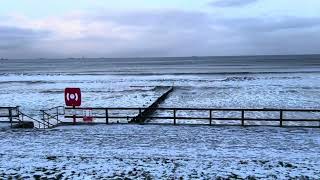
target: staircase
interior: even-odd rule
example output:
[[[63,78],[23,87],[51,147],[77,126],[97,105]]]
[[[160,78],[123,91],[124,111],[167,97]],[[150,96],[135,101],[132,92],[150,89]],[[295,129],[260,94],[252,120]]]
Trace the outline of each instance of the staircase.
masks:
[[[0,122],[3,123],[10,123],[10,127],[13,128],[31,128],[42,129],[53,128],[59,125],[62,121],[59,120],[59,116],[65,115],[64,114],[64,107],[60,106],[45,110],[41,110],[41,116],[42,116],[41,120],[39,120],[24,113],[19,109],[19,105],[15,107],[0,107],[0,118],[1,118]],[[7,120],[2,120],[5,119]]]
[[[56,107],[44,110],[40,110],[41,114],[41,119],[44,125],[44,128],[54,128],[58,126],[59,126],[60,123],[64,123],[60,120],[62,118],[59,116],[64,116],[65,112],[65,110],[63,106],[58,106]]]

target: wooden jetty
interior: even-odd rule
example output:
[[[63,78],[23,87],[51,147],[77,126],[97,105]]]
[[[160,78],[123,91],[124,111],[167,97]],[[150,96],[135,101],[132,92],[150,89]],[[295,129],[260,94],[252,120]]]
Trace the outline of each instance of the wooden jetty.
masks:
[[[159,104],[163,102],[172,91],[173,93],[174,88],[172,87],[170,87],[165,93],[158,98],[157,98],[155,102],[154,102],[148,107],[144,109],[139,109],[139,114],[135,117],[130,120],[129,123],[145,123],[148,118],[148,117],[152,116],[152,115],[155,111],[159,105]]]

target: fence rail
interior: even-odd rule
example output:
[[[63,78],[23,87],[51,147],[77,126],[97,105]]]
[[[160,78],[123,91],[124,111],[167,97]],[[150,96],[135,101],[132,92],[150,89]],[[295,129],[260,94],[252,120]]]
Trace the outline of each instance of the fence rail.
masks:
[[[186,124],[192,122],[192,124],[223,125],[228,125],[230,124],[243,126],[258,125],[269,125],[282,127],[287,126],[314,127],[320,127],[320,109],[255,109],[249,108],[245,109],[227,108],[173,108],[157,107],[153,108],[147,107],[138,108],[124,107],[114,107],[106,108],[100,107],[96,108],[76,107],[77,108],[59,106],[45,110],[41,110],[42,115],[42,119],[40,120],[35,119],[21,112],[18,107],[0,107],[0,118],[6,118],[6,122],[15,123],[19,123],[31,121],[34,123],[36,128],[51,128],[64,123],[70,118],[76,118],[77,119],[86,117],[84,111],[88,110],[91,111],[90,116],[95,119],[99,120],[99,123],[103,123],[107,124],[112,123],[119,123],[119,119],[129,123],[145,123],[166,124],[170,123],[175,125],[180,124]],[[154,113],[140,113],[147,109]]]
[[[18,106],[14,107],[0,107],[0,118],[2,118],[2,120],[0,122],[5,123],[10,123],[11,128],[12,127],[37,128],[39,129],[44,128],[48,125],[43,121],[39,120],[24,113],[20,111],[20,107]],[[5,119],[7,120],[3,120],[3,118]]]
[[[249,108],[244,108],[240,109],[234,108],[172,108],[161,107],[157,108],[153,108],[153,109],[158,110],[177,110],[202,111],[210,111],[208,110],[217,111],[263,111],[272,112],[277,111],[277,112],[281,111],[296,112],[320,112],[320,109],[278,109],[268,108],[264,108],[258,109],[260,108],[255,109]],[[112,110],[136,110],[143,109],[141,110],[148,109],[147,107],[139,108],[133,107],[135,108],[127,107],[106,107],[108,108],[102,107],[94,107],[96,108],[88,107],[74,107],[76,108],[70,107],[65,107],[65,110],[73,110],[71,109],[78,110],[83,110],[87,109],[98,110],[103,110],[107,109]]]
[[[13,117],[18,117],[19,115],[19,106],[15,107],[0,107],[0,118],[4,118],[8,117],[6,118]]]
[[[7,121],[0,121],[3,122],[9,122],[11,127],[13,127],[13,123],[16,123],[15,120],[19,119],[19,108],[18,106],[16,107],[0,107],[0,118],[7,118]],[[21,120],[16,121],[19,123],[20,121]]]
[[[92,118],[99,119],[105,119],[105,123],[108,124],[110,121],[110,119],[127,119],[130,123],[129,119],[135,119],[135,122],[144,123],[144,120],[147,119],[152,120],[157,119],[159,124],[165,120],[173,120],[173,124],[175,125],[183,121],[189,120],[193,120],[195,124],[198,124],[199,120],[206,121],[208,125],[213,125],[217,121],[224,123],[230,121],[235,121],[240,122],[236,125],[246,126],[251,125],[250,122],[279,122],[275,125],[282,127],[283,126],[290,126],[285,123],[297,123],[301,122],[308,123],[314,123],[311,125],[306,125],[304,124],[296,126],[316,127],[320,127],[320,109],[254,109],[250,108],[246,109],[239,109],[231,108],[227,109],[215,108],[134,108],[126,107],[96,108],[90,108],[80,107],[74,108],[70,107],[66,107],[65,112],[72,111],[73,114],[66,114],[64,118],[82,118],[85,116],[77,113],[77,111],[81,111],[90,109],[92,112]],[[155,112],[166,111],[165,115],[156,116],[153,114],[148,114],[147,116],[143,116],[140,112],[147,109],[151,109]],[[268,117],[249,117],[253,115],[249,113],[267,113],[265,112],[274,113]],[[298,117],[300,116],[294,118],[285,116],[291,116],[287,113],[307,113],[306,117]],[[191,113],[184,115],[179,115],[179,113],[184,111],[190,111],[199,113],[203,113],[200,115],[193,115]],[[233,113],[232,117],[228,117],[223,117],[223,113]],[[128,111],[134,111],[132,113],[128,115]],[[315,119],[315,114],[313,113],[318,113]],[[113,111],[117,111],[117,113],[112,113]],[[203,115],[204,112],[207,115]],[[311,115],[314,118],[310,118]]]

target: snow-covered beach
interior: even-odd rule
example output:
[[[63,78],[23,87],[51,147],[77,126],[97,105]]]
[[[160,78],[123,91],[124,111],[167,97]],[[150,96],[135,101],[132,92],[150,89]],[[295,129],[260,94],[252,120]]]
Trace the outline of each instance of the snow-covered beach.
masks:
[[[256,179],[254,178],[273,179],[317,179],[320,175],[320,154],[319,150],[320,140],[320,133],[318,129],[253,127],[249,128],[235,127],[181,126],[133,125],[97,125],[93,126],[63,127],[44,131],[26,130],[8,130],[0,132],[1,139],[0,160],[0,175],[5,178],[13,177],[18,178],[32,178],[36,177],[84,179],[122,179],[126,178],[139,179],[177,179],[181,178],[186,179],[239,178]]]

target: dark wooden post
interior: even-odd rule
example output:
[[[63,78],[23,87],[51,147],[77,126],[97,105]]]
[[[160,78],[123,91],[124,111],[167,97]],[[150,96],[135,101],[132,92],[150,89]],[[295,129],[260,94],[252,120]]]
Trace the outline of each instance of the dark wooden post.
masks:
[[[175,108],[173,113],[174,119],[174,125],[176,125],[176,110]]]
[[[73,106],[74,115],[73,116],[73,124],[76,125],[76,113],[75,106]]]
[[[56,110],[57,116],[57,125],[59,122],[59,108],[58,106]]]
[[[48,128],[49,130],[50,127],[50,116],[49,118],[48,114],[46,114],[47,118],[48,122],[47,120]]]
[[[20,106],[17,106],[16,108],[16,112],[18,116],[18,117],[20,121]],[[23,120],[23,115],[22,117],[22,122]]]
[[[244,112],[246,111],[242,110],[241,111],[241,125],[244,126]]]
[[[9,118],[11,126],[12,129],[12,119],[13,121],[12,114],[12,108],[7,109],[9,110]]]
[[[212,110],[209,110],[209,114],[210,112],[209,116],[210,120],[209,119],[210,123],[210,127],[212,124]]]
[[[42,118],[44,129],[46,128],[45,116],[44,111],[45,110],[41,110],[42,114]]]
[[[109,120],[108,109],[105,109],[106,120],[106,124],[109,124]]]
[[[138,122],[141,123],[142,119],[142,109],[140,107],[139,110]]]
[[[280,127],[284,126],[283,125],[283,110],[280,110]]]

